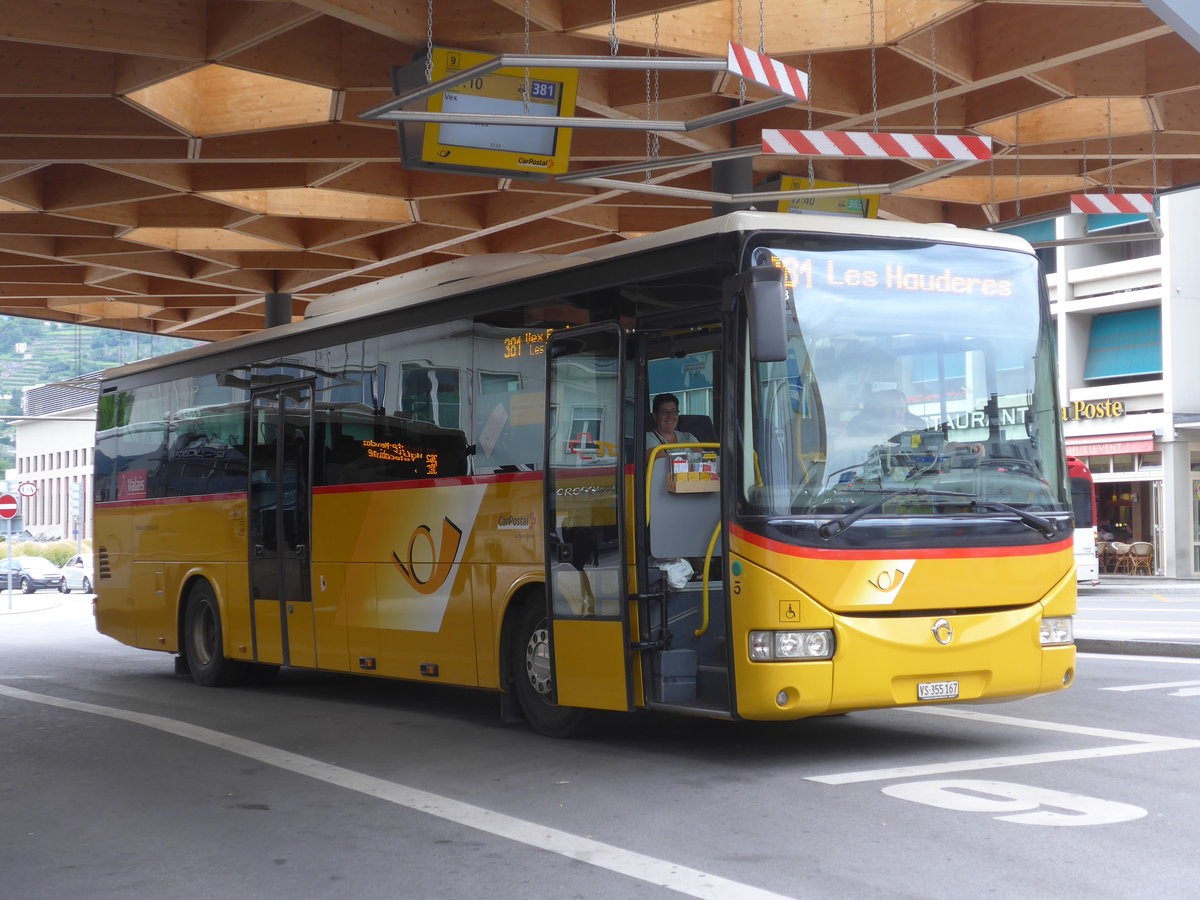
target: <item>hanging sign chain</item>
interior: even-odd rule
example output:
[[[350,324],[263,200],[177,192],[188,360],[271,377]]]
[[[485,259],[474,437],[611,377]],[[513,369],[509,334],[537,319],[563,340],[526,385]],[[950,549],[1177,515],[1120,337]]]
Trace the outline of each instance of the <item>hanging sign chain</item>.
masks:
[[[938,135],[939,127],[938,115],[939,111],[938,100],[938,81],[937,58],[936,25],[930,28],[931,50],[931,71],[932,121],[933,133]]]
[[[649,68],[646,72],[646,119],[660,119],[659,99],[660,91],[659,69],[655,69],[652,76]],[[660,147],[660,137],[657,131],[647,130],[646,135],[646,157],[652,160],[658,160]],[[659,14],[654,15],[654,37],[653,56],[657,58],[660,54]],[[653,80],[653,112],[651,104],[651,76]],[[645,174],[645,180],[648,184],[652,174],[647,170]],[[650,48],[647,48],[647,58],[651,55]]]
[[[530,55],[530,4],[529,0],[525,0],[524,5],[524,55]],[[525,66],[524,73],[524,84],[523,97],[524,113],[528,116],[531,91],[531,81],[529,68]]]
[[[870,46],[870,68],[871,90],[872,124],[872,131],[879,132],[878,121],[877,65],[876,50],[875,15],[875,0],[870,0],[869,6]]]
[[[1112,113],[1111,98],[1106,98],[1107,120],[1107,154],[1108,176],[1108,183],[1109,193],[1115,193],[1113,182],[1113,160],[1112,137]]]
[[[618,55],[619,43],[617,32],[617,21],[616,0],[611,0],[611,14],[609,39],[610,55],[614,57]]]
[[[744,45],[743,30],[743,7],[742,0],[737,0],[737,41],[738,45]],[[744,77],[739,76],[738,99],[739,105],[744,105],[746,97],[746,85]]]
[[[426,83],[432,83],[433,49],[433,0],[428,0],[427,5],[427,39],[426,54],[424,66],[425,70]]]
[[[809,131],[814,130],[814,111],[812,99],[812,90],[813,80],[812,76],[813,68],[813,56],[810,52],[807,56],[806,71],[808,81],[807,112],[807,127]],[[807,163],[809,187],[813,187],[815,182],[814,174],[815,170],[814,157],[809,156]]]
[[[760,54],[766,55],[765,44],[765,23],[764,4],[765,0],[759,0],[759,45],[758,49]]]

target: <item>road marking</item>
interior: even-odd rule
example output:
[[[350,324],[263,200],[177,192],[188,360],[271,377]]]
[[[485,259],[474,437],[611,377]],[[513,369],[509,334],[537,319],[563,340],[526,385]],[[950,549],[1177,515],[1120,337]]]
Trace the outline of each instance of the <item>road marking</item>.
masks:
[[[357,772],[274,747],[169,718],[39,694],[0,684],[0,696],[106,717],[140,725],[226,751],[292,772],[465,826],[697,898],[747,900],[789,900],[785,896],[677,864],[390,781]]]
[[[1033,720],[966,710],[928,707],[924,708],[905,708],[907,712],[956,718],[981,722],[1126,741],[1121,745],[977,759],[810,776],[804,780],[827,784],[847,784],[959,772],[983,770],[1036,764],[1112,757],[1145,753],[1200,748],[1200,741]]]
[[[1128,654],[1111,654],[1087,652],[1078,652],[1076,656],[1095,660],[1118,661],[1126,661],[1144,663],[1158,663],[1192,665],[1200,665],[1200,658],[1160,656],[1147,656]]]
[[[1123,686],[1102,688],[1102,690],[1123,692],[1149,690],[1159,690],[1176,687],[1190,687],[1200,685],[1200,681],[1195,680],[1191,681],[1171,682]]]
[[[1102,612],[1108,613],[1113,612],[1127,612],[1144,614],[1151,611],[1155,612],[1155,617],[1150,621],[1159,621],[1158,616],[1167,614],[1168,610],[1161,610],[1153,611],[1153,607],[1141,606],[1101,606],[1089,604],[1085,607],[1081,607],[1081,611],[1086,614]],[[1175,614],[1193,612],[1193,610],[1174,609],[1169,612]],[[1194,599],[1187,602],[1197,603]],[[1195,622],[1195,619],[1185,620]]]
[[[882,787],[882,792],[886,795],[939,808],[964,812],[1005,813],[994,817],[998,820],[1028,825],[1051,826],[1085,826],[1111,824],[1136,820],[1147,816],[1147,809],[1128,804],[1040,787],[1004,782],[967,779],[955,779],[904,783]]]

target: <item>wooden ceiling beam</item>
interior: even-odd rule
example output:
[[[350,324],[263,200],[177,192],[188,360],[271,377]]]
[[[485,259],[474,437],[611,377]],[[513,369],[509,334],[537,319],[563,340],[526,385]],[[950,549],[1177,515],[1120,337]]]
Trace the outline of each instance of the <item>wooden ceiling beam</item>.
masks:
[[[42,44],[194,60],[203,59],[206,51],[205,43],[207,3],[203,0],[106,0],[101,12],[91,0],[59,0],[53,3],[30,3],[25,0],[0,0],[0,38]]]
[[[62,235],[100,237],[113,237],[114,230],[108,226],[83,222],[63,217],[37,213],[31,214],[0,214],[0,234],[25,235]]]
[[[330,88],[340,86],[342,82],[341,70],[342,66],[341,36],[344,25],[324,17],[313,18],[310,10],[309,17],[302,23],[271,39],[258,42],[224,58],[223,62],[251,71],[269,74],[302,83]],[[391,66],[396,60],[385,61],[381,58],[377,84],[386,87]]]
[[[573,31],[602,27],[607,29],[611,21],[611,4],[606,0],[559,0],[562,31]],[[617,5],[618,23],[658,13],[665,13],[687,8],[711,5],[711,0],[676,0],[670,3],[659,0],[621,0]],[[518,0],[504,0],[511,8]]]
[[[67,138],[9,137],[0,135],[0,157],[10,162],[49,164],[56,163],[89,163],[101,161],[128,162],[170,162],[187,159],[189,155],[188,141],[184,138],[164,139],[110,139],[86,137]]]
[[[158,185],[91,166],[81,165],[59,165],[49,169],[41,170],[38,174],[42,181],[43,206],[49,212],[60,212],[98,206],[170,196],[173,192]]]
[[[75,48],[49,46],[42,44],[0,40],[0,96],[13,97],[79,97],[110,98],[115,88],[116,57],[111,53]]]
[[[298,161],[393,161],[399,156],[394,130],[335,123],[323,125],[312,125],[251,134],[203,138],[199,143],[199,159],[208,162],[265,162],[292,163]]]
[[[357,239],[353,239],[327,245],[320,248],[321,253],[332,258],[340,259],[349,266],[354,266],[360,263],[372,263],[380,261],[380,255],[378,250],[380,234]]]
[[[207,14],[207,58],[214,60],[223,60],[319,19],[320,15],[317,11],[285,3],[261,3],[224,2],[209,4]]]
[[[238,224],[236,233],[264,238],[283,246],[304,249],[306,245],[305,224],[302,220],[287,217],[261,216]]]
[[[1059,67],[1171,33],[1171,29],[1144,7],[1106,9],[1102,16],[1089,6],[1051,6],[1038,9],[1037,27],[1031,29],[1029,10],[1018,5],[983,3],[975,7],[971,15],[973,29],[978,37],[972,81],[985,81],[999,76],[1010,78],[1016,75]]]
[[[350,241],[359,241],[377,234],[382,234],[396,228],[407,226],[408,222],[352,222],[329,220],[309,220],[305,222],[305,246],[310,250],[324,250],[328,252],[335,252],[332,247],[342,246]]]
[[[167,138],[179,136],[177,131],[115,98],[47,97],[0,97],[0,120],[3,124],[3,132],[8,136],[70,138],[75,137]]]
[[[194,162],[186,165],[190,180],[190,189],[199,193],[232,190],[250,190],[308,186],[313,178],[308,164],[296,162],[275,163],[248,161],[244,162]]]
[[[340,20],[355,26],[401,42],[423,46],[425,42],[427,19],[424,5],[415,3],[408,4],[380,3],[375,0],[293,0],[297,5]]]

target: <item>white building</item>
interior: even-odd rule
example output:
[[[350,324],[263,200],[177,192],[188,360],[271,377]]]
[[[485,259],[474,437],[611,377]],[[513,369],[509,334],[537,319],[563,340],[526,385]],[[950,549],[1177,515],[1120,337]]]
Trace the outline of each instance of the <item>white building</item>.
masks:
[[[79,541],[90,539],[92,531],[92,506],[96,403],[96,391],[58,385],[45,385],[26,389],[23,400],[23,412],[28,418],[15,422],[16,469],[8,471],[8,481],[32,482],[37,488],[35,495],[21,499],[21,511],[26,530],[40,537]],[[72,493],[83,502],[72,501]]]
[[[1057,326],[1060,382],[1068,454],[1084,459],[1094,473],[1100,520],[1110,522],[1119,539],[1153,543],[1155,572],[1174,577],[1200,576],[1200,312],[1200,257],[1192,231],[1200,220],[1200,190],[1162,196],[1159,204],[1163,239],[1066,244],[1042,253],[1054,271],[1048,276],[1051,311]],[[1057,233],[1033,234],[1034,225],[1014,230],[1032,239],[1053,237],[1058,241],[1096,235],[1096,221],[1079,214],[1041,224]],[[1146,219],[1120,227],[1119,232],[1145,234],[1151,229]]]

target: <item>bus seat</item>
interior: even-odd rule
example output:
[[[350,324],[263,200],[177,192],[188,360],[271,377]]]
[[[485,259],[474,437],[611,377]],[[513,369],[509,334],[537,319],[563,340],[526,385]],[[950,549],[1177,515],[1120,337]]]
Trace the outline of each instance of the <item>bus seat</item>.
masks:
[[[706,415],[681,414],[677,426],[678,430],[692,434],[701,442],[717,442],[718,438],[711,418]]]

